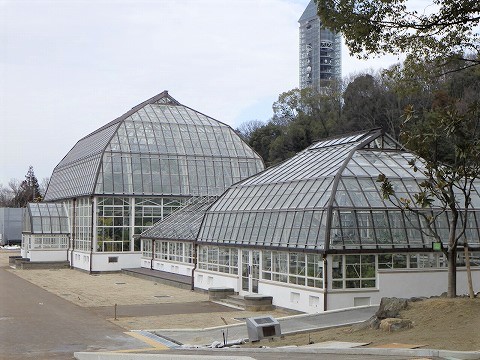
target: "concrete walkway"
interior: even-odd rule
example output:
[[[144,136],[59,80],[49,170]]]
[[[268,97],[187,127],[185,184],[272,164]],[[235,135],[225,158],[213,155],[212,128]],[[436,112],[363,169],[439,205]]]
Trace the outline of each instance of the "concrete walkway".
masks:
[[[356,307],[355,308],[331,311],[311,315],[307,314],[296,315],[278,319],[281,329],[281,334],[288,334],[305,332],[324,328],[328,328],[357,323],[367,320],[376,312],[378,306]],[[223,343],[223,335],[227,336],[228,340],[249,339],[245,322],[241,324],[202,329],[192,329],[188,330],[182,329],[175,330],[169,329],[162,329],[150,330],[156,335],[181,344],[190,345],[209,345],[215,341],[219,341]]]

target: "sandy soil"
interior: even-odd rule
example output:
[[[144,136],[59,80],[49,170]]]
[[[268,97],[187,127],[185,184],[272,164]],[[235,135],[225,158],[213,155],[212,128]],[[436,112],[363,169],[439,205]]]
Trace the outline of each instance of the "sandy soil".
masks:
[[[297,335],[286,336],[282,339],[275,339],[267,344],[261,344],[272,347],[290,345],[305,345],[311,342],[317,343],[327,341],[339,341],[369,343],[368,347],[375,347],[386,344],[399,344],[422,345],[419,347],[465,351],[475,351],[480,350],[480,298],[470,299],[465,298],[449,299],[439,298],[410,303],[409,307],[400,314],[402,318],[412,320],[413,328],[392,332],[371,329],[355,331],[350,326]]]
[[[290,336],[260,344],[262,346],[306,345],[310,342],[337,341],[358,342],[367,343],[371,346],[396,343],[415,345],[430,348],[471,351],[480,349],[480,297],[472,300],[467,298],[447,299],[440,298],[410,303],[409,308],[401,312],[401,318],[413,320],[413,328],[390,333],[379,330],[370,330],[352,331],[352,327],[346,327]],[[103,274],[94,276],[75,270],[64,269],[60,270],[24,270],[8,269],[14,274],[82,307],[112,306],[116,303],[120,305],[180,303],[192,303],[209,300],[206,294],[185,290],[121,274]],[[127,330],[152,329],[164,328],[179,329],[205,328],[224,325],[224,320],[230,324],[242,322],[245,317],[267,315],[260,312],[239,311],[207,313],[179,314],[155,316],[121,317],[117,320],[109,319]],[[8,256],[18,254],[11,251],[0,251],[0,266],[8,266]],[[267,313],[277,318],[292,314],[281,310],[277,310]]]

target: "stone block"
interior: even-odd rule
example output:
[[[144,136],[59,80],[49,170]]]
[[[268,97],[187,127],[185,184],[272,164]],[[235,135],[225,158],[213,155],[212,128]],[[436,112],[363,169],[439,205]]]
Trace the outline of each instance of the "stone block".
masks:
[[[223,287],[213,287],[208,289],[209,299],[211,301],[213,301],[227,298],[230,295],[234,295],[235,293],[233,288]]]

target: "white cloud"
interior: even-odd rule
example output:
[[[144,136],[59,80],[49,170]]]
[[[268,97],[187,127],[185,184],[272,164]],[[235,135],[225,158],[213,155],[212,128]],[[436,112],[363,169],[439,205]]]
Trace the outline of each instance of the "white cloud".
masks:
[[[271,104],[281,92],[298,86],[298,20],[309,0],[167,0],[147,1],[107,0],[59,1],[11,0],[0,2],[0,117],[3,134],[0,147],[0,184],[6,184],[10,178],[23,179],[29,165],[33,165],[38,179],[50,176],[57,163],[79,139],[122,114],[139,103],[164,90],[169,90],[171,95],[184,104],[235,127],[242,121],[253,119],[266,120],[271,112]],[[344,61],[344,75],[350,65]]]

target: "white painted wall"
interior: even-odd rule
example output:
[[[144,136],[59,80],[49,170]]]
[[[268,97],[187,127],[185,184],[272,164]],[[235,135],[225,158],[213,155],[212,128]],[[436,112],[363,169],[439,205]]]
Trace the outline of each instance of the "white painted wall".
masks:
[[[138,268],[141,264],[141,253],[93,253],[92,258],[92,265],[91,270],[94,272],[104,272],[119,271],[124,268]],[[73,267],[81,270],[90,271],[90,252],[73,251]],[[109,262],[109,257],[117,257],[119,262]]]
[[[376,289],[350,289],[346,290],[341,290],[329,291],[327,297],[327,310],[334,310],[348,308],[365,305],[378,305],[382,297],[381,292]]]
[[[378,275],[378,285],[381,290],[382,296],[389,297],[401,297],[408,298],[418,296],[423,296],[427,297],[431,296],[440,295],[447,291],[447,269],[412,269],[408,270],[379,270]],[[468,294],[467,275],[466,268],[457,268],[457,295]],[[472,280],[475,293],[480,291],[480,268],[472,268]]]
[[[273,305],[285,308],[293,309],[308,313],[315,313],[323,311],[323,299],[324,295],[321,289],[308,288],[300,286],[296,286],[289,284],[280,284],[276,282],[265,281],[259,280],[259,294],[273,296]]]
[[[119,271],[124,268],[136,268],[140,267],[141,261],[141,253],[93,253],[92,258],[92,271],[96,272],[100,272]],[[118,262],[109,262],[109,257],[118,257]]]
[[[183,275],[190,276],[193,268],[193,264],[189,264],[183,263],[164,260],[153,260],[153,269],[156,270],[165,271],[171,273]],[[143,258],[142,259],[147,266],[141,266],[150,268],[150,260]]]
[[[211,287],[224,287],[233,288],[235,292],[239,292],[239,276],[230,274],[219,273],[205,270],[201,270],[197,269],[195,272],[195,276],[194,280],[195,284],[195,287],[206,290]]]
[[[74,251],[72,255],[73,255],[73,267],[77,269],[80,269],[86,271],[90,271],[90,254],[91,253],[87,252]],[[72,260],[70,260],[70,264],[72,265]]]
[[[31,262],[52,261],[67,261],[67,251],[66,249],[62,250],[50,250],[44,249],[38,250],[30,249],[27,253],[26,257],[30,259]]]

